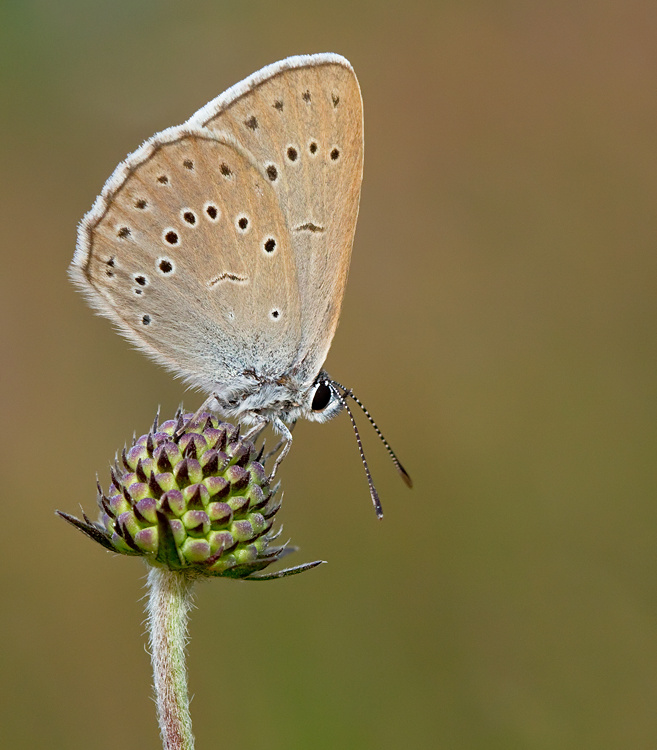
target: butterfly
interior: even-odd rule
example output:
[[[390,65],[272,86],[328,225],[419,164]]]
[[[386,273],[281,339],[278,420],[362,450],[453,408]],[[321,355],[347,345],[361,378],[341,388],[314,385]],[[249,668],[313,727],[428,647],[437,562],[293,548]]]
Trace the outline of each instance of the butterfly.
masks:
[[[205,105],[182,125],[156,133],[119,165],[80,224],[70,275],[95,309],[110,319],[135,346],[209,396],[202,405],[252,427],[246,436],[254,436],[270,422],[285,442],[272,474],[292,444],[291,426],[301,417],[323,423],[346,408],[353,425],[377,515],[383,515],[347,398],[354,398],[374,426],[406,483],[412,482],[362,403],[322,369],[340,316],[358,213],[363,169],[363,109],[358,81],[348,60],[334,53],[290,57],[259,70]]]

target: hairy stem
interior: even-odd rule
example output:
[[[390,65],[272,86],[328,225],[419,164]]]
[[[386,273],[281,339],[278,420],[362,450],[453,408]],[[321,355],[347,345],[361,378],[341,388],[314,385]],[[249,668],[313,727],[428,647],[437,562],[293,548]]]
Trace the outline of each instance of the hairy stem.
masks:
[[[191,606],[192,580],[183,574],[165,569],[151,567],[148,576],[149,599],[148,604],[148,622],[151,657],[153,669],[159,726],[164,750],[193,750],[194,746],[189,708],[185,651],[188,639],[187,630],[188,612]]]

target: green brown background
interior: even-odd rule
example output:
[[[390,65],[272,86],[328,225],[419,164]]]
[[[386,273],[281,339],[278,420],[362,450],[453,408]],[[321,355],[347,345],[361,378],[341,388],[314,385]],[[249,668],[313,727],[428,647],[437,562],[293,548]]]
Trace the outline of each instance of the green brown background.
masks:
[[[174,2],[4,1],[0,5],[0,223],[2,234],[2,567],[0,723],[3,748],[155,749],[158,745],[143,633],[143,565],[107,554],[53,516],[55,508],[93,511],[95,472],[106,482],[108,461],[125,440],[147,428],[159,403],[169,415],[182,398],[193,409],[201,400],[129,346],[88,309],[65,277],[78,223],[118,161],[154,132],[182,121],[205,102],[261,66],[291,54],[335,50],[352,60],[365,101],[366,157],[361,213],[342,318],[327,366],[363,398],[416,480],[412,493],[401,484],[371,431],[364,428],[366,448],[387,515],[377,523],[346,416],[324,426],[300,424],[283,474],[285,534],[302,548],[295,561],[325,558],[330,563],[301,577],[263,585],[218,580],[198,587],[189,660],[197,748],[386,750],[420,748],[567,750],[657,747],[657,4],[635,0],[519,2]]]

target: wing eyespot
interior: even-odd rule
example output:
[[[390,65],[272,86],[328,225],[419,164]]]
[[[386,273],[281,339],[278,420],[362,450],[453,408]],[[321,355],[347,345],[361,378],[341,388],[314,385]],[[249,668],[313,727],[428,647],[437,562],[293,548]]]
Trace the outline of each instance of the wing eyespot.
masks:
[[[210,221],[215,222],[219,220],[221,214],[218,208],[215,204],[211,203],[206,203],[204,207],[204,211],[206,216]]]
[[[175,265],[169,258],[165,257],[160,257],[157,262],[157,269],[162,275],[167,275],[175,273]]]
[[[274,253],[277,247],[277,243],[275,239],[271,237],[267,238],[263,244],[263,248],[266,254],[270,255]]]
[[[168,244],[172,246],[178,246],[180,242],[180,238],[178,233],[172,228],[164,229],[163,236],[163,240]]]

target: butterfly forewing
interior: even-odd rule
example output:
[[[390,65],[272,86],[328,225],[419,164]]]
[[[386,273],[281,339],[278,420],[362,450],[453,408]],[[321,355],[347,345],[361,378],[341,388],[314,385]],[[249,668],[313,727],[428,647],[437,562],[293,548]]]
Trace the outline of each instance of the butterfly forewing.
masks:
[[[227,386],[246,371],[275,375],[285,371],[298,357],[300,335],[300,312],[291,240],[276,192],[239,145],[223,135],[189,129],[165,131],[128,158],[117,176],[110,179],[98,203],[81,224],[79,246],[82,251],[74,262],[79,282],[91,285],[91,300],[120,326],[121,330],[143,349],[209,392]]]
[[[190,123],[206,127],[214,132],[229,133],[246,149],[254,165],[275,191],[288,230],[296,267],[301,326],[296,374],[300,381],[314,378],[326,356],[338,321],[348,270],[358,211],[363,162],[362,102],[356,77],[346,61],[333,55],[319,55],[308,58],[293,58],[263,70],[205,107],[190,119]]]

